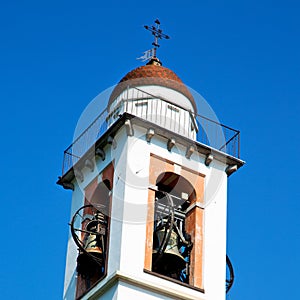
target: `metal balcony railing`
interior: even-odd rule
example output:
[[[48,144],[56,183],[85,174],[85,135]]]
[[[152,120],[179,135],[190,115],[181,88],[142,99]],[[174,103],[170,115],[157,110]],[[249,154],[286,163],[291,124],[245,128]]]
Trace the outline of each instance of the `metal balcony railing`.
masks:
[[[135,88],[137,92],[136,96],[125,99],[120,99],[114,109],[109,113],[105,110],[94,120],[64,152],[62,175],[66,174],[70,170],[90,148],[124,112],[128,113],[170,130],[175,133],[186,137],[237,158],[240,158],[240,132],[201,115],[193,113],[167,100],[154,95],[149,94],[139,89]]]

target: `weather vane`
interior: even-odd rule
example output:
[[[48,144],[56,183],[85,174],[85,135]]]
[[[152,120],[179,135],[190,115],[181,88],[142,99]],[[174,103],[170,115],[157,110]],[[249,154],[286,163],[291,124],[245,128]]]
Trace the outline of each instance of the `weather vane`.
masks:
[[[155,25],[150,26],[144,25],[144,28],[149,31],[151,32],[154,37],[154,42],[151,44],[155,47],[151,49],[146,51],[145,51],[143,56],[137,59],[139,59],[145,61],[156,57],[157,49],[160,46],[158,42],[159,39],[170,39],[170,37],[168,35],[164,34],[160,28],[160,22],[157,18],[154,22],[155,22]]]

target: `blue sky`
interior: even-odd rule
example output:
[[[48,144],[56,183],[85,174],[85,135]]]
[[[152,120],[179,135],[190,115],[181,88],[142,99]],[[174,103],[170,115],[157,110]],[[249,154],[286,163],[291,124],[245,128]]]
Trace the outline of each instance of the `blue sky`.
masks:
[[[300,5],[298,1],[255,0],[251,1],[165,1],[160,2],[124,1],[21,1],[12,0],[0,3],[0,82],[1,168],[2,239],[0,251],[0,288],[2,299],[61,299],[62,295],[71,193],[54,184],[60,174],[64,149],[70,144],[77,121],[86,105],[100,92],[117,83],[124,74],[142,64],[135,59],[151,46],[152,38],[143,28],[144,24],[151,24],[155,18],[159,18],[166,33],[172,37],[169,41],[162,41],[158,54],[164,65],[177,73],[183,81],[202,95],[210,104],[222,122],[241,131],[241,157],[248,163],[230,178],[228,213],[228,251],[235,269],[236,280],[228,298],[233,300],[300,299],[299,281],[300,251],[299,153],[300,43]]]

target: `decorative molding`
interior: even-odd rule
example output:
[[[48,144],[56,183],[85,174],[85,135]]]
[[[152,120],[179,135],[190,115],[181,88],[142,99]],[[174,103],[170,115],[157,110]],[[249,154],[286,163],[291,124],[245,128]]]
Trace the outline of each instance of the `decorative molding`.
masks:
[[[229,176],[233,173],[237,171],[238,167],[237,165],[229,165],[225,170],[226,174]]]
[[[105,151],[101,148],[97,148],[95,152],[95,155],[100,157],[102,160],[103,162],[105,160],[106,156]]]
[[[209,155],[206,155],[205,161],[205,165],[208,166],[209,166],[212,161],[213,161],[214,157],[212,154],[207,154]]]
[[[133,136],[134,134],[134,132],[132,124],[130,120],[128,118],[124,123],[126,130],[127,136]]]
[[[111,275],[105,283],[100,283],[97,285],[84,296],[83,299],[96,300],[108,291],[112,287],[120,282],[122,282],[141,288],[141,289],[156,293],[162,296],[169,297],[176,299],[189,300],[195,300],[195,292],[199,292],[198,293],[197,299],[204,300],[204,294],[204,290],[196,289],[196,290],[191,286],[183,286],[182,288],[187,290],[180,291],[174,287],[174,288],[160,284],[155,281],[151,281],[150,278],[145,280],[144,276],[139,278],[128,274],[126,274],[120,271],[116,271],[115,273]],[[143,271],[149,275],[157,277],[155,273]],[[198,298],[202,293],[203,298]],[[168,278],[168,281],[172,282],[170,278]],[[179,284],[178,282],[174,283],[175,284]]]
[[[112,145],[112,146],[114,150],[117,146],[117,144],[115,140],[112,136],[108,136],[107,141],[108,144]]]
[[[77,180],[78,178],[79,180],[79,181],[83,182],[84,180],[84,176],[82,172],[82,171],[77,168],[74,169],[74,174]]]
[[[186,154],[185,153],[186,158],[190,159],[190,158],[194,152],[195,151],[195,147],[192,145],[191,145],[187,147]]]
[[[171,150],[174,146],[176,143],[176,142],[174,138],[170,138],[172,139],[169,139],[167,143],[167,147],[168,151],[172,151]]]
[[[85,167],[89,168],[91,171],[92,173],[94,170],[95,165],[94,162],[90,159],[86,159],[85,162]]]
[[[74,191],[74,187],[75,188],[73,183],[69,182],[62,182],[62,187],[67,190],[71,190]]]
[[[146,140],[149,144],[150,143],[153,136],[154,136],[155,132],[153,128],[149,128],[147,131],[146,136]]]

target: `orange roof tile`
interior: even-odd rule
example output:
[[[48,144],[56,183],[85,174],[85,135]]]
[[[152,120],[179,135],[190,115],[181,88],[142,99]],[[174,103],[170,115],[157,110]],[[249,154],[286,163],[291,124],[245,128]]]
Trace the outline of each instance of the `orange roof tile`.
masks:
[[[167,87],[177,91],[181,93],[187,97],[191,102],[194,108],[195,112],[197,111],[196,105],[194,101],[193,97],[187,87],[183,83],[179,77],[171,70],[160,65],[148,64],[137,68],[131,71],[125,75],[114,89],[111,95],[108,104],[108,108],[114,100],[128,87],[135,87],[149,85],[154,85]]]

